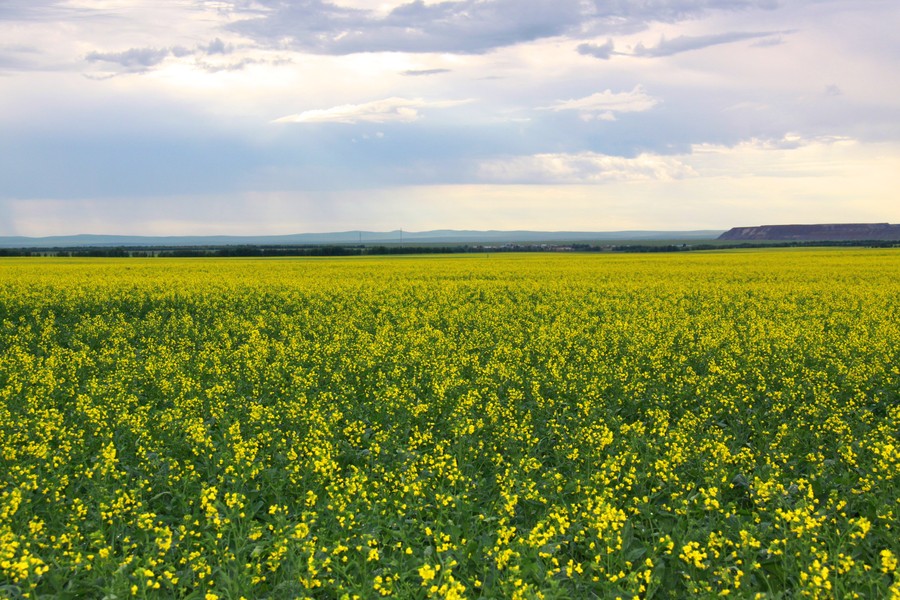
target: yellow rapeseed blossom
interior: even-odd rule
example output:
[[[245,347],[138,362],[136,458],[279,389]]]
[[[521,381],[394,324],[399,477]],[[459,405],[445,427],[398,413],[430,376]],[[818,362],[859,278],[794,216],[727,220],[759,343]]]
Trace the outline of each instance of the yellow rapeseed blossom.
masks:
[[[900,597],[897,532],[900,525],[900,406],[900,257],[894,248],[785,249],[631,254],[592,252],[400,257],[209,259],[144,258],[112,259],[0,257],[0,587],[21,598],[52,596],[64,587],[111,597],[328,597],[535,598],[549,597]]]

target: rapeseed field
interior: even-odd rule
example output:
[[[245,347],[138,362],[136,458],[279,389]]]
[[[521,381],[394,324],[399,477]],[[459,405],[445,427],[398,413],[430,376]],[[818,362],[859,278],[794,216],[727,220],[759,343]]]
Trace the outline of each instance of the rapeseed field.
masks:
[[[512,598],[650,598],[731,596],[741,598],[900,598],[900,253],[890,250],[783,250],[659,255],[508,255],[373,259],[0,259],[0,597],[19,598]]]

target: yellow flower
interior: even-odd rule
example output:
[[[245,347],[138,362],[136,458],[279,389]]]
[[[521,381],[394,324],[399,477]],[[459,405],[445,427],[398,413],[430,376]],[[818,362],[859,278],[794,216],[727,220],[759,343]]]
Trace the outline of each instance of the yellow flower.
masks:
[[[889,574],[895,571],[898,565],[898,560],[889,549],[885,549],[880,552],[881,564],[881,568],[882,572]]]
[[[437,573],[440,569],[440,565],[435,565],[435,567],[426,564],[418,569],[418,573],[423,581],[423,585],[426,585],[436,577]]]

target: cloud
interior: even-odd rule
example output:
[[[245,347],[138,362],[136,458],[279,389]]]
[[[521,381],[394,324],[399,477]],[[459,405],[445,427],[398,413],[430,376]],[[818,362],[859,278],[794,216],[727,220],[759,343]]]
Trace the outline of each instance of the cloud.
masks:
[[[518,0],[464,0],[429,3],[417,0],[397,6],[385,15],[377,12],[342,7],[322,0],[305,0],[289,3],[273,0],[260,0],[263,12],[250,13],[251,18],[241,20],[231,25],[232,29],[265,45],[290,48],[312,53],[341,55],[362,52],[396,51],[415,52],[445,52],[469,54],[480,54],[496,48],[562,34],[578,24],[582,16],[580,5],[576,0],[531,0],[525,4]]]
[[[446,73],[451,71],[450,69],[442,68],[437,68],[433,69],[408,70],[401,72],[401,75],[408,76],[426,76],[439,74]]]
[[[585,120],[615,120],[615,113],[626,112],[641,112],[649,110],[658,104],[658,100],[646,94],[641,86],[636,86],[632,91],[615,93],[608,89],[582,98],[558,101],[552,105],[540,108],[540,110],[562,111],[577,110]]]
[[[0,69],[22,70],[38,68],[36,59],[39,53],[36,47],[21,45],[0,45]]]
[[[234,45],[223,41],[217,37],[206,45],[199,45],[192,49],[181,46],[175,46],[164,48],[145,47],[141,48],[131,48],[125,51],[111,52],[92,51],[85,55],[85,60],[92,62],[100,62],[109,63],[120,66],[130,73],[142,73],[160,65],[169,57],[181,58],[190,57],[195,57],[199,59],[210,56],[231,54],[234,50]],[[198,66],[203,69],[212,72],[223,70],[238,70],[249,64],[262,61],[252,59],[244,59],[237,62],[225,65],[211,65],[198,60]]]
[[[319,0],[308,0],[289,4],[264,0],[267,9],[262,16],[240,21],[231,26],[234,30],[265,45],[284,46],[311,53],[342,55],[360,52],[394,51],[417,52],[443,52],[478,54],[499,47],[561,34],[579,20],[577,5],[569,1],[560,4],[549,0],[533,0],[524,6],[517,0],[438,2],[430,5],[418,0],[396,7],[385,16],[374,12],[341,7]]]
[[[692,148],[692,152],[699,155],[710,153],[728,153],[738,151],[747,152],[786,151],[802,149],[813,147],[825,148],[831,146],[853,145],[859,143],[851,137],[830,135],[805,136],[795,132],[789,132],[780,137],[761,138],[757,137],[743,140],[731,145],[711,144],[707,143],[695,144]]]
[[[633,158],[607,155],[590,152],[574,153],[550,153],[494,159],[483,162],[478,169],[478,178],[485,182],[510,184],[514,183],[573,184],[600,183],[616,181],[644,181],[649,180],[670,181],[697,175],[693,168],[676,158],[649,154],[641,154]]]
[[[470,102],[470,100],[450,101],[427,101],[420,98],[412,99],[392,97],[361,104],[347,104],[325,109],[314,109],[276,119],[274,123],[341,123],[350,124],[362,122],[377,123],[397,122],[408,123],[419,119],[419,109],[426,108],[446,108]]]
[[[578,36],[641,30],[656,22],[674,22],[697,17],[712,11],[731,11],[752,8],[775,8],[773,0],[735,0],[715,3],[708,0],[651,0],[647,2],[611,2],[604,0],[452,0],[433,2],[415,0],[396,6],[387,13],[340,6],[324,0],[300,0],[293,2],[278,0],[259,0],[251,4],[241,0],[232,0],[231,5],[238,18],[228,27],[262,45],[313,53],[339,55],[363,52],[444,52],[466,54],[482,54],[498,48],[563,35]],[[583,46],[583,53],[599,52],[601,59],[604,46]]]
[[[234,46],[231,44],[227,44],[217,37],[206,46],[201,46],[200,49],[204,51],[209,55],[220,54],[229,54],[234,50]]]
[[[577,49],[580,54],[593,56],[607,61],[613,53],[614,49],[614,44],[611,38],[607,42],[601,45],[586,43],[579,45]]]
[[[97,62],[99,61],[113,63],[117,64],[129,70],[145,70],[157,65],[173,54],[172,49],[166,48],[132,48],[128,50],[120,52],[90,52],[84,57],[91,62]]]
[[[661,39],[657,45],[652,47],[647,47],[639,43],[632,51],[631,55],[641,57],[663,57],[685,52],[702,49],[712,46],[726,44],[750,39],[767,38],[785,32],[729,32],[700,36],[680,36],[669,40]]]
[[[223,63],[219,62],[211,63],[199,59],[194,65],[208,73],[231,72],[243,71],[246,67],[254,65],[266,65],[279,66],[292,63],[290,59],[283,58],[268,60],[249,58],[245,58],[237,61]]]
[[[58,9],[65,6],[66,0],[5,0],[0,6],[0,21],[25,20],[42,20],[55,18],[49,9]]]
[[[751,46],[756,47],[772,47],[784,44],[784,39],[782,35],[777,35],[771,37],[765,38],[751,44]]]
[[[732,146],[742,140],[761,138],[777,152],[800,158],[801,142],[784,134],[792,130],[803,136],[846,135],[865,141],[897,139],[895,78],[888,77],[895,51],[888,25],[896,20],[897,6],[863,10],[848,0],[826,4],[813,16],[799,4],[784,3],[776,13],[746,9],[763,4],[725,0],[659,0],[625,1],[554,0],[560,10],[539,23],[549,2],[527,1],[282,0],[202,1],[155,2],[70,0],[54,8],[41,0],[0,0],[0,8],[42,6],[47,20],[0,22],[0,131],[4,131],[0,195],[140,196],[150,190],[185,193],[201,189],[341,189],[353,186],[479,183],[478,173],[493,181],[616,181],[629,193],[634,178],[648,176],[663,189],[662,174],[679,165],[661,160],[654,172],[650,158],[673,157],[702,171],[689,153],[698,143]],[[399,48],[421,53],[444,48],[467,56],[365,53]],[[449,109],[430,101],[477,96],[478,104]],[[99,85],[68,74],[76,69],[92,77],[122,77],[112,85]],[[770,52],[751,47],[783,38],[791,42]],[[642,40],[645,60],[621,58]],[[724,188],[707,179],[710,197],[722,197]],[[290,68],[268,68],[273,60],[293,60]],[[253,27],[252,33],[237,36],[231,28]],[[279,116],[284,126],[260,126]],[[797,28],[797,33],[752,37]],[[236,146],[242,156],[222,160]],[[127,75],[158,70],[153,78]]]

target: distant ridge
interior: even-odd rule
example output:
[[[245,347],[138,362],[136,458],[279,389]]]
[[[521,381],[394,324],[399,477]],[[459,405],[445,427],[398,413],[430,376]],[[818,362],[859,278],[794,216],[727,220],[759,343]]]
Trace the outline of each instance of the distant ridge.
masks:
[[[355,231],[263,236],[151,236],[83,235],[40,237],[0,237],[0,248],[152,247],[191,247],[257,245],[267,246],[304,245],[404,244],[469,243],[474,244],[568,242],[614,241],[693,240],[713,240],[722,230],[672,231],[564,232],[480,230],[438,230],[415,232],[397,230],[385,232]]]
[[[887,241],[900,240],[900,225],[893,225],[886,223],[867,224],[854,223],[850,224],[807,224],[769,225],[754,227],[735,227],[719,236],[718,240],[739,241],[866,241],[870,240]]]

